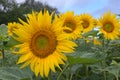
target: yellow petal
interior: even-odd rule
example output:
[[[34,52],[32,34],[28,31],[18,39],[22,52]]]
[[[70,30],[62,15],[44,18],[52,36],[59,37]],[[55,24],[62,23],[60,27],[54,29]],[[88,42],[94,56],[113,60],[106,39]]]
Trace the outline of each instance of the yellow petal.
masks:
[[[40,64],[38,60],[35,62],[35,75],[38,76],[40,68],[39,64]]]
[[[26,61],[20,68],[23,68],[29,65],[31,61],[32,60],[30,60]]]
[[[53,55],[51,55],[48,57],[49,63],[48,62],[50,69],[54,72],[55,72],[55,68],[54,63],[52,59],[54,57],[50,57]]]
[[[48,76],[50,69],[48,64],[49,62],[47,58],[45,59],[44,60],[44,72],[46,77],[48,77]]]
[[[40,69],[39,68],[40,72],[41,77],[44,77],[44,64],[43,59],[38,60],[40,61],[39,67]]]
[[[74,50],[70,48],[63,46],[57,46],[57,50],[60,51],[68,53],[70,53],[74,52]]]
[[[29,53],[22,55],[19,59],[17,63],[17,64],[25,62],[25,61],[30,59],[33,55],[32,53]]]
[[[33,57],[31,60],[31,62],[30,67],[33,72],[35,71],[35,63],[37,59],[38,58]]]

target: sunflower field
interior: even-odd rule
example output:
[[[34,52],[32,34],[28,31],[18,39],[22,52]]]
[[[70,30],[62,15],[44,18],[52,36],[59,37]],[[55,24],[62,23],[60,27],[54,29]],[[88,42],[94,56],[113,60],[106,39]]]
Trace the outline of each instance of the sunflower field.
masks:
[[[106,12],[100,17],[96,19],[88,13],[81,14],[77,15],[75,15],[73,11],[68,11],[59,15],[54,12],[50,13],[47,9],[45,9],[38,12],[33,11],[32,13],[26,15],[26,21],[22,20],[23,19],[18,18],[19,22],[9,22],[8,25],[2,24],[0,26],[0,80],[120,80],[120,19],[114,14],[110,12]]]

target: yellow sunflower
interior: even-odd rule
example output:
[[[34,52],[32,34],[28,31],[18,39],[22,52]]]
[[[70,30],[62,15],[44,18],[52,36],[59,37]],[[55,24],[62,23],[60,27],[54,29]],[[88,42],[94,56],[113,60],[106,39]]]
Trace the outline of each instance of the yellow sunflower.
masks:
[[[98,20],[94,18],[93,21],[94,19],[94,27],[97,26],[98,26]]]
[[[94,36],[93,41],[94,45],[101,45],[102,43],[95,37]]]
[[[11,23],[8,23],[8,34],[10,37],[13,33],[13,30],[16,29],[18,29],[18,24],[15,22]]]
[[[74,40],[80,37],[81,36],[81,32],[83,28],[82,28],[80,24],[82,22],[79,21],[78,16],[76,16],[75,17],[74,12],[67,12],[63,14],[62,14],[59,19],[61,21],[63,21],[63,28],[64,34],[65,32],[67,37],[68,35],[68,39],[73,39]]]
[[[15,53],[21,55],[17,63],[19,64],[21,63],[25,63],[20,67],[22,68],[28,66],[26,65],[30,65],[31,70],[35,73],[36,76],[40,75],[39,74],[43,77],[48,77],[49,72],[51,69],[54,73],[55,71],[55,67],[58,67],[61,71],[59,64],[64,64],[64,62],[67,58],[66,57],[63,53],[69,53],[74,52],[74,47],[77,46],[75,43],[69,40],[66,40],[66,36],[63,36],[65,35],[60,33],[62,30],[62,24],[55,22],[54,24],[54,20],[52,23],[52,15],[49,14],[48,11],[45,11],[43,14],[42,11],[37,14],[36,15],[34,11],[32,14],[28,14],[27,22],[22,21],[24,20],[19,19],[21,23],[20,28],[18,30],[14,30],[14,34],[18,35],[16,36],[11,36],[15,39],[21,42],[21,44],[14,46],[17,48],[19,48],[19,51]]]
[[[87,14],[82,14],[79,16],[79,20],[83,22],[81,24],[83,28],[83,33],[89,32],[90,31],[94,28],[95,24],[95,20],[90,14],[86,13]]]
[[[108,12],[106,13],[99,19],[99,23],[98,23],[100,27],[100,31],[104,36],[106,39],[110,39],[113,40],[117,38],[118,38],[119,32],[119,26],[120,28],[119,24],[119,20],[117,19],[115,14],[110,14],[112,13]]]

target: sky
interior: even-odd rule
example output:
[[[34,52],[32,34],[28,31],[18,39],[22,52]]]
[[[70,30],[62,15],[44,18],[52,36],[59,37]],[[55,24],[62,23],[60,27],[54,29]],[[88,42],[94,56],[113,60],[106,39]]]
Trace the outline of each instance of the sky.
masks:
[[[111,12],[116,14],[120,14],[120,0],[34,0],[36,1],[40,1],[44,4],[47,4],[58,9],[59,12],[64,13],[68,11],[74,11],[74,13],[79,15],[80,14],[84,13],[88,13],[95,17],[98,17],[103,16],[101,15],[107,11],[111,11]],[[19,3],[26,1],[24,0],[15,0]]]

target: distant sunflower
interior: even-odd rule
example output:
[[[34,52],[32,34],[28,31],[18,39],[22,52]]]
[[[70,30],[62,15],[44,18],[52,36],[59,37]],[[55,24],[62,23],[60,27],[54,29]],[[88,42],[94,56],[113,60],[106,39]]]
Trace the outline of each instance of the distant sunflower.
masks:
[[[67,40],[66,39],[66,35],[65,37],[63,32],[63,34],[59,33],[62,31],[62,24],[60,24],[56,22],[52,22],[52,15],[49,14],[48,11],[44,11],[44,13],[42,13],[42,11],[37,14],[36,15],[34,11],[32,14],[28,14],[27,22],[25,22],[20,19],[21,25],[19,29],[18,30],[14,30],[14,34],[18,35],[16,36],[11,36],[15,39],[21,42],[21,44],[14,46],[17,48],[19,48],[19,51],[15,53],[17,54],[21,54],[21,56],[18,61],[17,64],[24,63],[21,67],[22,68],[28,65],[30,65],[31,70],[35,73],[35,74],[37,77],[40,72],[40,74],[43,78],[44,76],[47,77],[48,77],[49,72],[51,69],[54,73],[55,71],[55,67],[59,67],[57,68],[61,69],[59,65],[60,64],[64,64],[64,62],[67,58],[66,57],[63,53],[69,53],[74,52],[74,47],[77,46],[74,42]]]
[[[95,36],[93,40],[94,45],[101,45],[101,43]]]
[[[119,33],[119,29],[120,25],[119,24],[119,20],[117,19],[115,14],[110,14],[112,13],[108,12],[104,14],[99,20],[100,31],[104,36],[106,39],[110,39],[113,40],[117,38],[118,38]]]
[[[18,29],[18,24],[15,22],[11,23],[8,23],[8,34],[10,37],[13,33],[14,29]]]
[[[73,39],[74,40],[80,37],[81,35],[82,28],[80,24],[82,22],[79,21],[78,16],[76,16],[75,17],[74,12],[67,12],[65,13],[60,16],[60,20],[63,21],[63,26],[64,30],[63,28],[64,34],[65,32],[68,37],[68,39]]]
[[[98,20],[94,18],[93,21],[94,19],[94,26],[98,26]]]
[[[83,29],[83,33],[89,32],[90,31],[94,28],[95,24],[95,19],[93,18],[92,17],[90,14],[86,13],[87,14],[81,14],[79,17],[80,21],[82,21],[81,26],[82,24]]]

